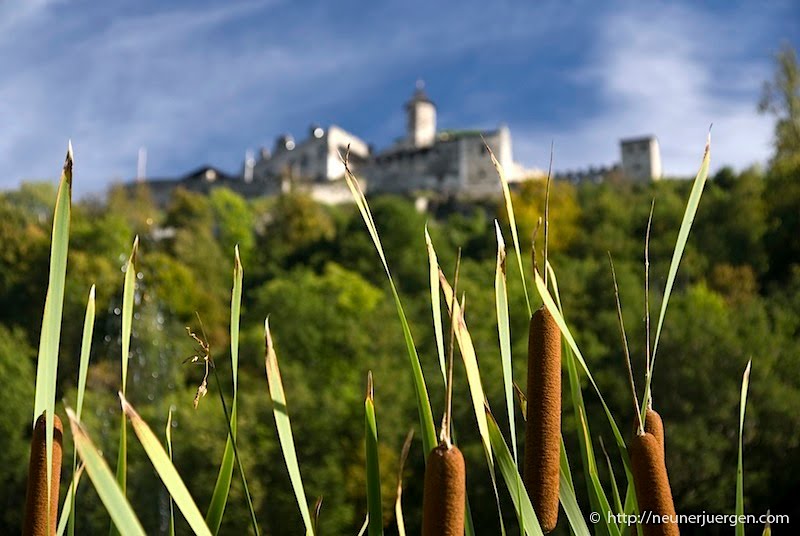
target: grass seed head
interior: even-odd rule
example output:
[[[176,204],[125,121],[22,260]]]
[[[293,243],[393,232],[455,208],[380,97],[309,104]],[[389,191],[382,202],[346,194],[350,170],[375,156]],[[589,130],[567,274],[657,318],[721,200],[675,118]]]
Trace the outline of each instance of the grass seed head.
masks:
[[[44,412],[36,421],[31,442],[24,527],[23,532],[24,536],[48,536],[55,533],[57,524],[62,454],[63,426],[58,416],[54,415],[51,485],[50,490],[51,503],[48,507],[46,425]]]
[[[561,334],[555,320],[543,306],[532,315],[530,323],[528,357],[527,411],[524,458],[524,482],[543,532],[551,532],[557,525],[559,502],[560,437],[561,431]]]
[[[463,536],[464,532],[465,503],[466,499],[466,479],[464,458],[460,450],[454,445],[441,444],[432,450],[428,458],[425,472],[424,485],[423,512],[423,525],[422,536]]]
[[[662,518],[669,516],[674,520],[676,515],[665,463],[663,453],[663,444],[651,433],[646,433],[634,436],[629,446],[629,451],[636,490],[636,495],[640,512],[644,515],[648,512],[655,516]],[[651,523],[642,523],[643,536],[679,536],[679,528],[677,523]]]

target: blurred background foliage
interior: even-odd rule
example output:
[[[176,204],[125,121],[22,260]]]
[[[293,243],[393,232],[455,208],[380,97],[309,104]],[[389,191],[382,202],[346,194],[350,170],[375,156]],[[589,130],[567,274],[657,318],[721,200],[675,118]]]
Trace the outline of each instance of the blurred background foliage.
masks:
[[[222,188],[207,196],[178,190],[167,207],[155,207],[145,185],[112,188],[105,200],[80,200],[74,205],[59,375],[59,400],[74,406],[81,327],[88,288],[96,283],[98,311],[84,415],[87,428],[112,462],[117,438],[122,268],[135,234],[141,241],[128,397],[155,430],[162,430],[170,407],[175,407],[173,441],[176,463],[202,510],[209,503],[227,432],[217,396],[207,396],[195,411],[191,402],[203,371],[182,362],[193,353],[184,326],[196,327],[195,310],[202,316],[212,351],[230,398],[229,309],[234,244],[240,247],[245,272],[240,366],[239,443],[259,520],[269,534],[296,534],[302,525],[277,441],[264,371],[263,320],[269,314],[284,380],[300,463],[310,503],[322,496],[320,534],[355,534],[366,513],[362,414],[366,372],[374,371],[387,531],[394,534],[392,506],[399,453],[405,433],[418,423],[402,334],[378,259],[355,206],[323,206],[297,193],[273,199],[246,200]],[[724,167],[709,180],[679,274],[664,329],[654,381],[654,401],[666,424],[668,465],[678,512],[732,512],[734,502],[739,385],[746,362],[754,359],[744,436],[746,512],[800,514],[794,494],[800,481],[800,209],[800,147],[797,62],[781,65],[761,108],[776,114],[776,153],[769,166],[736,172]],[[651,310],[657,311],[690,182],[669,180],[650,184],[552,184],[550,259],[557,271],[566,317],[619,423],[632,422],[607,252],[614,256],[637,379],[644,380],[644,236],[651,200],[655,198],[651,246]],[[494,306],[495,217],[511,240],[501,205],[440,202],[420,214],[410,199],[380,197],[369,200],[418,345],[436,421],[441,417],[444,394],[432,332],[423,228],[427,223],[443,268],[451,275],[458,247],[464,251],[460,289],[467,293],[467,316],[490,404],[499,409],[504,402]],[[0,195],[0,449],[5,457],[0,470],[0,523],[10,533],[19,531],[33,396],[35,355],[47,277],[49,232],[55,190],[50,184],[26,184]],[[478,533],[495,532],[497,515],[462,368],[456,367],[454,422],[469,465],[468,492]],[[169,499],[136,441],[129,441],[128,494],[149,534],[166,531]],[[528,317],[515,262],[508,263],[515,378],[524,387]],[[404,512],[409,533],[419,533],[424,461],[417,435],[405,472]],[[530,181],[513,193],[525,253],[543,205],[544,184]],[[101,534],[109,520],[86,481],[78,493],[78,531]],[[239,480],[235,477],[221,533],[248,532],[249,520]],[[585,393],[594,442],[613,443],[596,396]],[[575,477],[581,482],[575,421],[567,411],[563,430]],[[514,523],[509,498],[503,493],[504,516]],[[580,503],[588,505],[583,484],[576,485]],[[495,412],[505,431],[505,412]]]

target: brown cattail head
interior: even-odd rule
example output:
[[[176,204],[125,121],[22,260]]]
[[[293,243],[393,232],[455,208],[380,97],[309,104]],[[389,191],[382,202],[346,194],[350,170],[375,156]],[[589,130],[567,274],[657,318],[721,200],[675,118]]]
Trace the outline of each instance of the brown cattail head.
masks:
[[[665,439],[663,422],[659,414],[651,408],[647,408],[644,426],[644,431],[653,435],[657,441],[661,445],[662,455],[664,455],[665,449]]]
[[[679,528],[677,522],[668,522],[677,520],[665,463],[662,445],[652,433],[646,433],[642,435],[635,435],[629,446],[629,450],[639,510],[642,515],[642,525],[644,536],[679,536]],[[656,515],[659,521],[669,521],[664,523],[656,523]]]
[[[46,430],[45,414],[43,413],[36,421],[31,442],[31,448],[27,486],[26,506],[23,536],[49,536],[56,533],[62,454],[62,439],[63,431],[62,424],[58,416],[54,415],[52,467],[50,494],[51,500],[48,506],[47,467]]]
[[[527,412],[524,458],[524,479],[526,488],[543,531],[547,533],[553,530],[557,524],[559,503],[559,475],[561,420],[561,334],[555,320],[546,308],[542,307],[533,314],[530,322],[528,356]]]
[[[422,536],[463,536],[464,532],[465,503],[466,499],[465,470],[465,464],[463,456],[459,449],[453,445],[448,447],[447,443],[442,443],[431,451],[427,461],[424,480],[423,521]]]

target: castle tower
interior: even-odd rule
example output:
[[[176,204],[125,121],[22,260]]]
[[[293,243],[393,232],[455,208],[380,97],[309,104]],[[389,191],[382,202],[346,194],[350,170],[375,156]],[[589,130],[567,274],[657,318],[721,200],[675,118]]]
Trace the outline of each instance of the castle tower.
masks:
[[[410,101],[406,102],[407,122],[407,141],[409,145],[416,148],[432,146],[435,141],[436,133],[436,109],[434,104],[428,97],[424,90],[424,83],[418,80],[415,92]]]
[[[653,136],[647,136],[645,137],[620,140],[621,160],[623,173],[629,180],[638,181],[648,181],[661,179],[662,173],[662,167],[658,140]]]

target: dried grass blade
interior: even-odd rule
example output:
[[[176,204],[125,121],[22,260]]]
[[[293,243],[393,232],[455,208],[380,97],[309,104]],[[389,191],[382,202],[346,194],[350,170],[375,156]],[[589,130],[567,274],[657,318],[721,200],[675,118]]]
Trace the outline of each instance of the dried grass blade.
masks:
[[[270,395],[273,407],[273,411],[282,451],[289,474],[292,486],[305,527],[307,536],[314,536],[314,529],[303,485],[288,412],[288,408],[277,357],[272,341],[268,318],[265,323],[266,358],[265,363]]]
[[[145,536],[144,531],[130,504],[120,488],[104,459],[78,421],[76,415],[68,407],[67,412],[69,417],[72,433],[78,453],[86,468],[87,473],[95,488],[104,506],[110,515],[113,523],[118,529],[122,536]]]
[[[738,445],[737,475],[735,512],[737,515],[737,521],[735,529],[737,536],[744,536],[745,530],[742,521],[744,513],[743,469],[743,430],[747,397],[749,387],[750,375],[752,361],[749,361],[744,372],[742,381],[740,399],[739,430]]]
[[[154,433],[126,399],[121,392],[119,394],[124,414],[130,419],[134,432],[157,473],[192,530],[199,536],[210,536],[211,532],[206,525],[203,517],[179,474],[170,460],[169,456]]]

